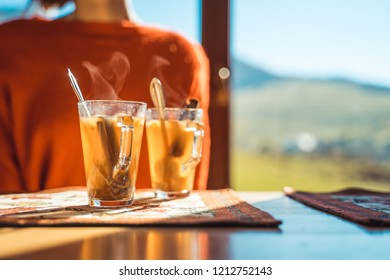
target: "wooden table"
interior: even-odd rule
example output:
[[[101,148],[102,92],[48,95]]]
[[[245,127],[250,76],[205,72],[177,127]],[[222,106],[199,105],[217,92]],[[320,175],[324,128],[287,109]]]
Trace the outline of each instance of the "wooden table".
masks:
[[[342,219],[307,207],[289,198],[278,192],[237,192],[241,197],[257,207],[268,212],[284,223],[277,229],[222,227],[64,227],[42,228],[0,228],[0,259],[7,259],[127,259],[136,259],[140,260],[151,259],[229,259],[306,260],[321,260],[325,259],[336,260],[346,259],[351,260],[390,259],[390,228],[380,228],[372,229],[348,222]]]

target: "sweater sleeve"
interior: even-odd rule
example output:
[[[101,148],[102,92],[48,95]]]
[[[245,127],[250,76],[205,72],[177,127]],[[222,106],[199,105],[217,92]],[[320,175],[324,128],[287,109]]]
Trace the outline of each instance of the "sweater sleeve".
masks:
[[[4,193],[19,192],[23,191],[22,177],[19,171],[15,146],[12,135],[13,128],[11,110],[10,110],[12,106],[8,88],[7,88],[5,80],[0,73],[0,153],[0,193]]]

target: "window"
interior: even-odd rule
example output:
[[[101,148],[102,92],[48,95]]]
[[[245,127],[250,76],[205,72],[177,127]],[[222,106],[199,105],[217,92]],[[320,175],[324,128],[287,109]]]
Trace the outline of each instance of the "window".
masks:
[[[37,14],[44,17],[53,18],[63,17],[61,16],[68,14],[74,10],[74,4],[70,2],[67,3],[60,9],[53,8],[45,12],[39,9],[38,3],[27,0],[2,0],[0,4],[0,23],[11,20],[21,18],[28,18],[33,15]]]
[[[149,24],[153,24],[179,32],[191,40],[194,40],[200,42],[201,34],[201,30],[200,13],[201,5],[199,0],[167,0],[163,1],[159,0],[133,0],[132,3],[137,16],[141,21]]]
[[[327,0],[321,1],[299,0],[294,1],[282,0],[269,1],[263,0],[232,0],[231,10],[232,26],[232,100],[231,104],[232,118],[232,164],[231,181],[234,188],[240,190],[278,190],[287,185],[304,190],[331,190],[351,186],[379,188],[389,188],[390,176],[390,124],[390,40],[387,29],[390,24],[390,5],[388,1],[377,0],[367,1],[347,1]]]
[[[152,24],[167,28],[181,33],[189,39],[200,42],[201,35],[200,32],[200,13],[201,5],[199,0],[188,0],[184,1],[180,0],[168,0],[164,1],[156,0],[131,0],[137,20],[148,24]],[[29,0],[2,0],[0,3],[0,23],[17,18],[30,16],[34,6],[28,9],[30,2]],[[73,3],[67,3],[60,11],[53,9],[48,15],[50,18],[55,18],[71,12],[75,9]]]
[[[0,2],[0,23],[22,16],[22,15],[27,4],[27,0],[13,0],[15,1],[9,0],[5,0]]]

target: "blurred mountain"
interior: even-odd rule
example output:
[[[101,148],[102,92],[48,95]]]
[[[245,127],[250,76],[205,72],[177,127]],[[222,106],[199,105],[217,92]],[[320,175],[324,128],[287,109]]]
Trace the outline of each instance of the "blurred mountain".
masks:
[[[246,88],[253,88],[266,85],[271,82],[280,82],[289,80],[304,81],[310,82],[315,81],[322,81],[337,84],[352,84],[360,87],[365,88],[369,91],[373,90],[378,92],[375,94],[380,94],[381,92],[386,94],[389,92],[390,88],[386,86],[374,84],[365,83],[363,82],[342,77],[314,78],[304,78],[285,76],[279,75],[266,70],[258,66],[249,63],[239,59],[232,57],[231,61],[232,77],[231,81],[233,90],[240,90]]]
[[[261,86],[269,82],[279,79],[278,76],[264,70],[259,67],[255,66],[241,60],[232,57],[231,63],[232,75],[232,88],[237,89],[249,87],[254,87]]]
[[[347,156],[363,156],[390,159],[390,89],[384,86],[368,84],[343,78],[313,79],[306,79],[276,75],[258,67],[236,60],[232,60],[232,87],[233,91],[231,108],[232,112],[233,148],[255,152],[271,152],[284,153],[307,152],[319,154],[335,153]]]

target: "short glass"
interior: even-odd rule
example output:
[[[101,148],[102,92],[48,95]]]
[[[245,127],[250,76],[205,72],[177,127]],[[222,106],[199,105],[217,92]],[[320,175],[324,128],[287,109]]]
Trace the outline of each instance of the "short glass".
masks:
[[[149,108],[146,113],[146,131],[152,187],[154,189],[156,196],[164,198],[176,196],[187,196],[193,190],[196,166],[201,161],[203,137],[204,133],[202,120],[203,116],[203,109],[177,108],[165,108],[163,112],[156,108]]]
[[[89,205],[96,207],[112,207],[129,205],[133,202],[136,185],[136,180],[138,168],[138,163],[145,119],[146,104],[141,102],[109,100],[92,100],[78,103],[79,114],[86,180]]]

